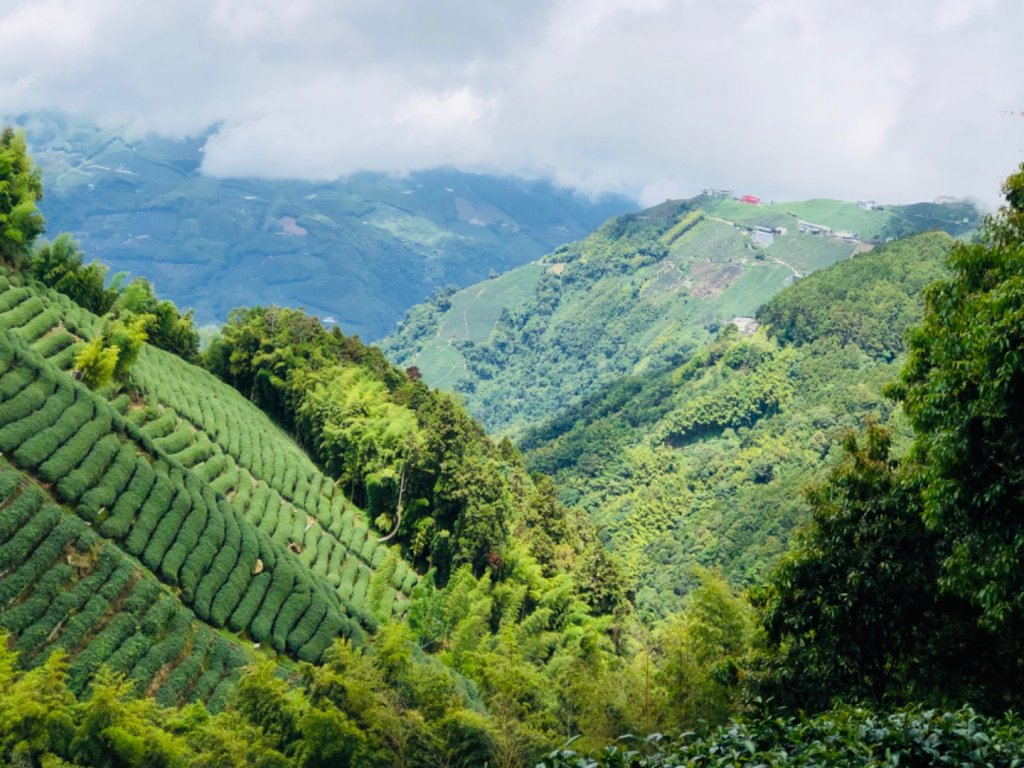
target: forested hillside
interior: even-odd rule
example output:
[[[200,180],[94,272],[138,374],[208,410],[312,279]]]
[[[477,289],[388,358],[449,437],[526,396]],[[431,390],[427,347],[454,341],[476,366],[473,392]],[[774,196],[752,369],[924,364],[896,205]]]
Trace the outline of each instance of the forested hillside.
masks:
[[[428,383],[460,392],[469,408],[489,429],[518,436],[539,422],[554,417],[615,380],[677,365],[714,337],[732,318],[753,316],[759,307],[782,289],[821,268],[863,252],[890,238],[938,228],[957,236],[967,235],[979,224],[978,210],[966,203],[876,206],[866,210],[850,202],[815,200],[798,203],[751,204],[719,196],[671,202],[611,220],[585,240],[560,247],[539,261],[454,293],[445,293],[410,311],[399,330],[382,345],[401,365],[415,365]]]
[[[874,423],[845,437],[839,462],[805,493],[811,517],[793,548],[752,595],[765,631],[763,648],[747,659],[748,686],[771,701],[769,712],[705,735],[624,740],[592,760],[567,751],[551,753],[547,766],[641,766],[726,764],[815,765],[915,764],[1016,765],[1021,756],[1020,719],[1009,713],[1001,721],[969,709],[953,712],[925,708],[967,701],[992,714],[1020,710],[1021,694],[1022,583],[1018,563],[1024,537],[1018,512],[1023,501],[1020,392],[1024,353],[1021,330],[1024,237],[1024,165],[1005,182],[1007,206],[985,222],[975,242],[954,244],[944,262],[948,272],[925,288],[922,316],[905,337],[904,363],[886,393],[901,405],[913,437],[908,450],[898,448],[893,428]],[[861,342],[878,336],[864,317],[784,294],[761,313],[802,351],[830,336]],[[823,273],[807,300],[849,290],[855,300],[882,300],[883,316],[902,315],[898,292],[840,279],[843,269]],[[823,714],[794,721],[778,713],[780,706]],[[900,704],[912,706],[878,716]]]
[[[18,117],[48,190],[40,206],[53,231],[70,231],[86,251],[116,272],[124,270],[154,282],[162,296],[194,310],[200,324],[223,322],[233,307],[263,304],[302,307],[324,318],[333,318],[345,332],[376,340],[388,333],[408,308],[449,285],[463,286],[535,259],[560,244],[586,235],[607,217],[634,208],[633,201],[613,195],[597,202],[547,183],[439,169],[405,176],[365,173],[334,181],[214,178],[201,173],[202,148],[214,130],[184,140],[133,135],[50,113],[34,113]]]
[[[843,434],[871,422],[890,424],[898,436],[907,435],[907,426],[881,390],[899,371],[907,328],[923,316],[922,288],[944,273],[942,262],[953,240],[937,232],[895,242],[823,270],[782,291],[757,313],[763,327],[751,334],[727,324],[714,342],[693,353],[684,364],[655,374],[624,378],[554,420],[527,433],[522,441],[529,467],[553,475],[564,502],[585,508],[607,544],[626,559],[641,611],[655,616],[678,608],[693,583],[693,566],[720,567],[732,583],[747,586],[760,580],[790,544],[793,531],[808,515],[803,488],[822,477],[841,451]]]
[[[510,443],[493,444],[452,400],[389,366],[378,353],[291,310],[245,311],[210,349],[212,359],[235,360],[234,375],[252,374],[249,396],[297,406],[296,433],[339,478],[329,481],[296,443],[239,392],[168,352],[142,344],[126,382],[92,390],[73,375],[108,338],[110,324],[39,284],[9,271],[0,294],[2,449],[13,465],[2,473],[0,621],[18,655],[11,691],[28,691],[45,674],[55,695],[50,709],[87,722],[98,695],[121,701],[116,720],[132,738],[117,745],[97,736],[102,754],[184,755],[223,744],[226,728],[253,729],[253,740],[235,759],[267,752],[310,766],[326,740],[357,764],[429,765],[440,759],[468,767],[492,759],[520,766],[572,733],[584,733],[594,747],[624,731],[725,716],[737,694],[735,683],[714,679],[710,668],[747,647],[752,616],[720,580],[708,573],[685,611],[653,639],[635,622],[615,562],[604,553],[584,517],[559,504],[550,481],[529,475]],[[226,715],[189,721],[190,747],[166,734],[144,749],[137,741],[172,727],[172,715],[134,698],[153,695],[160,706],[199,702]],[[44,739],[52,725],[39,721],[11,742],[27,749],[83,757],[85,753]],[[689,648],[722,620],[732,629],[720,643],[702,645],[703,663],[677,668],[670,650]],[[268,329],[265,320],[285,334],[306,331],[306,345],[269,337],[239,356],[240,332]],[[287,384],[329,375],[338,386],[303,389],[324,412],[312,414]],[[416,453],[387,453],[387,431],[397,428]],[[642,685],[665,706],[630,695]],[[271,354],[283,352],[294,368],[289,374]],[[345,679],[344,695],[325,694]],[[127,675],[127,687],[102,670]],[[295,666],[295,659],[317,663],[316,669]],[[365,500],[358,508],[343,491]]]
[[[750,633],[751,614],[714,574],[707,574],[687,611],[671,618],[686,633],[648,636],[635,620],[616,563],[599,544],[583,513],[560,505],[550,480],[529,474],[510,442],[493,442],[450,396],[431,390],[412,372],[392,367],[379,352],[299,311],[273,307],[239,310],[201,355],[191,315],[157,299],[147,281],[105,284],[106,267],[88,262],[70,237],[36,242],[44,224],[33,204],[43,192],[19,135],[5,130],[0,141],[12,202],[5,210],[0,287],[0,433],[5,459],[1,508],[0,626],[11,649],[0,668],[9,697],[0,701],[0,752],[5,760],[50,764],[55,754],[90,766],[107,760],[178,765],[194,759],[322,766],[329,758],[353,765],[524,765],[571,734],[583,733],[595,747],[621,732],[725,717],[737,695],[735,682],[715,679],[711,667],[742,652]],[[692,647],[703,628],[722,620],[734,629],[722,642],[702,647],[702,664],[676,667],[668,650]],[[43,679],[46,716],[20,702]],[[639,684],[667,706],[630,696]],[[166,709],[190,702],[181,717]]]

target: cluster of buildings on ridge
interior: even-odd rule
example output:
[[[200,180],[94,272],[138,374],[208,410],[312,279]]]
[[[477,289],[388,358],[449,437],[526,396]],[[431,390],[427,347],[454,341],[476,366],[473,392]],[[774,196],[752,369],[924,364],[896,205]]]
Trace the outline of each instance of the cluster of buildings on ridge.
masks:
[[[797,219],[797,230],[799,234],[834,237],[848,244],[856,244],[859,240],[854,233],[846,231],[835,231],[828,226]],[[775,236],[786,235],[787,227],[754,225],[753,227],[740,227],[749,233],[753,244],[757,247],[766,247],[772,244]],[[748,194],[737,196],[730,189],[706,188],[702,191],[704,196],[722,199],[731,199],[754,205],[759,205],[761,201],[756,195]],[[873,210],[879,206],[872,200],[857,201],[858,207],[864,210]]]

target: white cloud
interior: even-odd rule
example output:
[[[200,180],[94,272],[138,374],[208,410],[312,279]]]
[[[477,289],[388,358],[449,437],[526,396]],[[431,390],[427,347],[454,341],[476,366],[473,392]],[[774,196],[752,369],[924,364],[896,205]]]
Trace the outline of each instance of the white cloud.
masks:
[[[228,0],[137,3],[131,0],[1,0],[0,10],[0,113],[52,108],[137,128],[182,135],[221,123],[207,147],[205,169],[211,173],[329,178],[364,169],[403,171],[445,164],[471,169],[544,175],[589,191],[623,190],[652,201],[713,185],[748,190],[775,199],[816,195],[906,200],[964,193],[995,201],[1000,181],[1024,156],[1024,54],[1017,38],[1024,25],[1024,5],[1015,0],[873,0],[574,0],[506,2],[363,0]]]

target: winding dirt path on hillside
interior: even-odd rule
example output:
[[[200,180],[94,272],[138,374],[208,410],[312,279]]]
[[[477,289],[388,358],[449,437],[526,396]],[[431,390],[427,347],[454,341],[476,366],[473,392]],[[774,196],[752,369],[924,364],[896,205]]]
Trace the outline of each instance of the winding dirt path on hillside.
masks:
[[[773,261],[778,264],[786,267],[792,271],[795,278],[802,278],[802,273],[792,265],[785,261],[776,257],[768,252],[764,252],[766,256]],[[732,222],[722,218],[714,216],[708,216],[707,218],[711,220],[726,224],[733,227],[738,226],[735,222]]]
[[[465,334],[465,339],[469,341],[468,314],[469,310],[486,291],[486,285],[483,285],[470,302],[462,309],[462,316]]]
[[[486,286],[482,286],[479,290],[466,306],[461,311],[465,340],[469,340],[468,312],[475,303],[486,291]],[[437,380],[434,386],[439,387],[451,376],[461,363],[457,361]],[[448,346],[453,347],[452,338],[448,337],[441,337],[444,322],[438,323],[438,328],[435,334],[435,339],[443,339]],[[415,364],[423,350],[421,348],[413,358],[412,362]],[[465,362],[460,353],[455,350],[464,366]]]
[[[769,253],[765,252],[766,256],[773,261],[788,268],[792,271],[795,278],[801,278],[802,274],[794,267],[790,264],[776,257]]]
[[[452,364],[452,365],[437,382],[434,386],[438,388],[451,376],[459,365],[459,361]],[[451,341],[450,339],[446,341],[450,347],[451,345]],[[460,360],[462,360],[461,355],[460,356]],[[456,352],[458,354],[457,349]]]

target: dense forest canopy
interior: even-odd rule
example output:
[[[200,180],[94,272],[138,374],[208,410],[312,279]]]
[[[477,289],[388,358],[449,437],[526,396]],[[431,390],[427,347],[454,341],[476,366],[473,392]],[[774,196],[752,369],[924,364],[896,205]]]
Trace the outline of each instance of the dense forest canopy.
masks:
[[[610,549],[624,557],[638,607],[644,615],[660,616],[679,608],[694,581],[693,566],[717,566],[735,586],[750,586],[760,581],[790,543],[794,530],[810,515],[803,488],[823,479],[842,454],[844,434],[874,422],[892,427],[898,447],[908,444],[911,432],[901,412],[882,390],[898,374],[905,352],[903,334],[924,315],[923,286],[945,274],[944,261],[954,241],[940,232],[899,240],[809,276],[772,298],[757,314],[766,327],[751,333],[730,325],[681,365],[620,380],[555,419],[532,428],[520,443],[530,468],[553,475],[565,503],[584,507]]]

